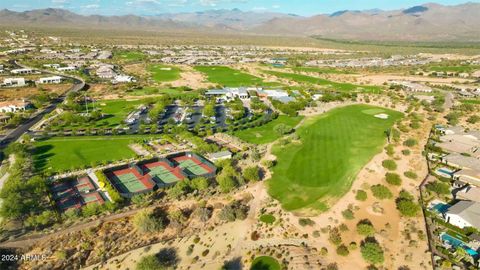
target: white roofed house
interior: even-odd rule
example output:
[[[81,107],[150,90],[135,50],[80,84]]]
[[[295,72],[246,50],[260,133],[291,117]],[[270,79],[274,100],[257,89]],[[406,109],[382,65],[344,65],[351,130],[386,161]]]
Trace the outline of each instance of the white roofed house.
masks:
[[[9,87],[22,87],[26,85],[25,79],[23,78],[6,78],[5,80],[4,78],[3,84],[0,86]]]
[[[113,69],[114,67],[110,65],[101,65],[96,71],[97,76],[103,79],[112,79],[116,77],[117,75],[117,74]]]
[[[28,68],[24,68],[20,69],[15,69],[11,70],[11,73],[16,75],[21,74],[31,74],[35,73],[35,70]]]
[[[136,81],[132,76],[124,75],[116,75],[112,81],[113,84],[120,83],[125,83],[136,82]]]
[[[219,161],[220,160],[231,159],[232,157],[232,153],[229,151],[223,151],[219,152],[213,153],[209,155],[209,159],[213,162]]]
[[[68,66],[66,67],[59,67],[58,66],[57,71],[62,72],[71,72],[76,70],[77,68],[73,66]]]
[[[6,101],[0,102],[0,112],[7,113],[12,113],[26,110],[30,104],[30,103],[23,100],[17,100],[13,101]]]
[[[39,84],[58,84],[62,82],[62,77],[58,76],[50,76],[52,77],[48,77],[40,78],[38,81]]]
[[[453,205],[445,212],[444,217],[447,222],[451,224],[461,228],[472,227],[480,229],[480,203],[475,202],[471,201],[460,201]]]

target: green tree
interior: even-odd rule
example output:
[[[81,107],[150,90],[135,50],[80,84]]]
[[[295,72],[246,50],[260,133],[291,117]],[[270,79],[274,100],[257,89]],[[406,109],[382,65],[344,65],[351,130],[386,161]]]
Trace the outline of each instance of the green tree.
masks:
[[[252,167],[248,167],[243,170],[243,175],[246,180],[251,182],[255,182],[260,180],[259,167],[257,166],[250,166]]]
[[[369,220],[365,219],[357,223],[356,228],[358,233],[363,236],[370,237],[375,235],[375,229],[373,225]]]
[[[382,166],[388,170],[393,171],[397,169],[397,165],[395,161],[393,160],[385,160],[382,162]]]
[[[381,246],[375,241],[365,241],[361,246],[361,254],[364,260],[375,265],[378,264],[382,264],[384,261],[384,252]]]
[[[392,185],[399,186],[401,185],[402,181],[401,176],[395,173],[386,173],[385,179],[386,177],[386,182]]]
[[[163,230],[164,226],[163,221],[161,218],[156,218],[151,210],[142,210],[136,214],[133,219],[133,222],[134,226],[139,232],[144,233],[150,233],[157,232]]]
[[[204,177],[199,177],[192,179],[190,183],[191,188],[199,191],[203,191],[207,189],[208,189],[209,185],[208,179],[207,179]]]
[[[366,201],[367,197],[367,193],[363,190],[358,190],[355,197],[356,199],[357,200],[362,201]]]
[[[389,199],[393,197],[393,195],[389,189],[383,185],[378,184],[373,186],[372,185],[371,189],[373,196],[379,199]]]

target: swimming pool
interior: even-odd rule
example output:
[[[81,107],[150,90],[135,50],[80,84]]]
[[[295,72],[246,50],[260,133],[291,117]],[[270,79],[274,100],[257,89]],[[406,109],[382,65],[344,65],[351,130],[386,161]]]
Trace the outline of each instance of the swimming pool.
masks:
[[[436,171],[438,175],[443,176],[449,178],[451,178],[454,172],[454,171],[451,170],[447,168],[442,167],[442,168],[437,169]]]
[[[450,207],[450,205],[448,204],[442,203],[438,203],[434,205],[430,208],[433,211],[435,211],[441,214],[445,213]]]
[[[462,241],[461,240],[450,235],[446,233],[442,233],[441,236],[442,241],[447,243],[451,245],[453,248],[462,247],[469,255],[473,257],[477,257],[479,253],[468,246]]]

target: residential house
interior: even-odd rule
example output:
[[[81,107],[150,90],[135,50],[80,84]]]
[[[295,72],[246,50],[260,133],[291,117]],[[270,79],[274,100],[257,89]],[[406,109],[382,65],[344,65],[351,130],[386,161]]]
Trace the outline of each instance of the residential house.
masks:
[[[413,82],[403,81],[391,81],[389,82],[393,85],[398,85],[400,86],[407,91],[414,92],[422,92],[429,93],[433,91],[433,90],[431,87],[421,84]]]
[[[447,222],[458,227],[463,228],[468,227],[472,227],[480,229],[480,203],[475,202],[471,201],[460,201],[453,205],[445,212],[444,217]]]
[[[458,171],[453,174],[453,179],[462,181],[463,182],[468,183],[475,186],[479,186],[480,188],[480,167],[476,167],[478,168],[470,169],[463,169]]]
[[[132,76],[124,75],[117,75],[112,81],[113,84],[120,83],[125,83],[136,82],[136,81]]]
[[[72,66],[69,66],[65,67],[59,67],[58,66],[57,71],[62,72],[71,72],[76,70],[78,68],[73,66]]]
[[[0,102],[0,112],[7,113],[12,113],[26,110],[30,104],[30,103],[27,102],[23,100],[17,100],[15,101],[6,101]]]
[[[460,187],[462,188],[454,193],[455,199],[459,200],[463,200],[472,201],[480,203],[480,188],[473,186],[467,185],[462,187]],[[462,183],[464,182],[459,182]]]
[[[35,73],[35,70],[28,68],[24,68],[20,69],[15,69],[11,70],[11,73],[16,75],[23,74],[31,74]]]
[[[23,78],[8,78],[4,79],[2,86],[7,87],[22,87],[26,85],[25,79]]]
[[[62,82],[62,77],[58,76],[50,76],[52,77],[48,77],[40,78],[38,82],[40,84],[58,84]]]
[[[113,69],[115,68],[111,65],[101,65],[96,71],[97,76],[103,79],[111,79],[116,78],[114,77],[118,75],[117,74]]]
[[[209,159],[213,162],[215,162],[221,160],[231,159],[232,157],[232,153],[229,151],[223,151],[219,152],[213,153],[209,155]]]

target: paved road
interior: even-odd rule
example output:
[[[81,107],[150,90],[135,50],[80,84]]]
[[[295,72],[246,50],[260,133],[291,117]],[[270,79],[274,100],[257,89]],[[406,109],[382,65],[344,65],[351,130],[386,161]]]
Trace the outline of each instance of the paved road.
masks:
[[[65,99],[67,94],[71,92],[76,92],[82,90],[86,85],[84,81],[80,78],[62,74],[56,73],[46,70],[39,70],[44,73],[61,76],[65,78],[71,79],[74,81],[74,85],[64,94],[55,100],[48,106],[38,113],[20,125],[3,138],[0,141],[0,150],[2,150],[8,146],[11,143],[16,141],[32,127],[37,123],[46,115],[55,110],[58,105],[62,103]],[[30,68],[26,66],[21,64],[13,60],[10,63],[19,67],[24,68]]]

